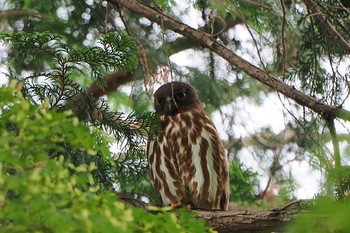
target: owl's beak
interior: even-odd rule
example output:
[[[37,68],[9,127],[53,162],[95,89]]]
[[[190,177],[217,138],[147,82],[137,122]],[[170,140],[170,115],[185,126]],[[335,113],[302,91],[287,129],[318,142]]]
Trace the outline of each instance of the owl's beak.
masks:
[[[170,97],[166,98],[166,99],[164,103],[164,107],[165,111],[172,115],[172,114],[176,114],[175,113],[178,109],[177,103],[175,102],[174,98]]]

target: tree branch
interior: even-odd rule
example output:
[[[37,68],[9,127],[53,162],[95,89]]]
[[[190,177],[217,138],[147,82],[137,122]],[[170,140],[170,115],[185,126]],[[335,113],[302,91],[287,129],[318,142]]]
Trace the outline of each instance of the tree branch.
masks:
[[[260,210],[232,209],[228,211],[192,210],[197,213],[197,217],[205,220],[207,225],[212,227],[220,233],[236,232],[245,233],[255,233],[271,231],[275,232],[279,232],[287,226],[296,216],[298,214],[310,207],[310,202],[305,200],[298,200],[300,201],[295,201],[279,209],[267,210]],[[148,205],[149,205],[126,194],[117,193],[119,200],[136,208],[142,208],[146,211],[148,211]]]
[[[90,94],[96,98],[98,98],[104,95],[107,95],[112,92],[118,89],[118,87],[126,83],[132,79],[132,76],[130,72],[119,71],[112,74],[107,77],[105,81],[106,81],[106,87],[104,88],[98,86],[97,82],[92,83],[92,85],[85,91]]]
[[[296,213],[290,210],[275,209],[266,211],[260,210],[234,210],[222,212],[204,211],[199,211],[197,216],[206,220],[206,224],[212,227],[220,233],[229,233],[233,232],[248,233],[271,232],[279,232],[283,230],[287,225],[292,220]]]
[[[331,117],[337,117],[345,120],[350,121],[350,112],[335,106],[328,105],[317,100],[286,84],[279,79],[272,76],[268,73],[260,69],[237,55],[215,39],[210,35],[206,33],[190,27],[166,15],[162,12],[136,0],[108,0],[113,4],[117,4],[145,17],[152,21],[162,25],[163,28],[169,29],[182,35],[194,41],[211,50],[229,62],[229,63],[245,72],[253,78],[263,83],[296,102],[301,105],[307,107],[326,118]]]
[[[10,10],[6,11],[0,11],[0,23],[3,19],[10,18],[17,18],[21,17],[30,16],[38,18],[44,20],[50,20],[50,18],[46,16],[40,14],[36,11],[30,10]]]

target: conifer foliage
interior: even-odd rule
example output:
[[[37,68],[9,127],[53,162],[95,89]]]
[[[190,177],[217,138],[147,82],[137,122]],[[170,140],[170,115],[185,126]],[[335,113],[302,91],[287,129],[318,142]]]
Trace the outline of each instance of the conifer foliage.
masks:
[[[120,171],[125,171],[124,164],[137,162],[138,166],[144,166],[143,148],[146,138],[149,124],[152,120],[152,114],[146,112],[139,120],[135,113],[128,115],[110,110],[108,104],[102,100],[98,101],[87,95],[77,81],[81,80],[80,76],[89,77],[103,87],[104,83],[104,78],[108,73],[118,70],[132,70],[137,64],[137,45],[124,33],[120,31],[116,33],[109,33],[101,37],[96,46],[86,47],[79,49],[69,48],[63,36],[46,32],[34,34],[29,34],[21,32],[10,34],[6,33],[1,36],[2,40],[10,43],[11,49],[17,52],[13,62],[20,60],[28,60],[28,63],[44,59],[43,71],[19,79],[23,84],[22,93],[33,104],[41,105],[46,101],[49,108],[60,112],[71,109],[82,120],[87,124],[104,130],[115,138],[116,142],[122,142],[126,145],[122,149],[123,159],[115,158],[115,165],[105,161],[96,159],[79,151],[74,152],[70,146],[69,140],[61,142],[65,157],[69,158],[77,165],[94,161],[100,162],[99,171],[95,173],[105,185],[111,186],[116,177],[129,177],[127,172],[122,176],[114,174],[117,166]],[[53,150],[50,154],[51,158],[61,155],[62,151]],[[127,170],[131,172],[129,166]]]

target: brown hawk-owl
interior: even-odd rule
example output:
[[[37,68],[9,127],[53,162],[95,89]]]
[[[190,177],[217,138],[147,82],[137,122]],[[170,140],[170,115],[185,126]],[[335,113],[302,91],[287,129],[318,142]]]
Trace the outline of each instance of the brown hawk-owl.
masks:
[[[170,82],[160,87],[154,94],[154,105],[156,113],[160,118],[163,130],[157,134],[155,140],[148,142],[147,151],[148,163],[151,177],[155,187],[159,194],[164,205],[170,205],[174,206],[183,205],[188,205],[192,208],[209,209],[216,209],[227,210],[229,199],[229,187],[228,160],[224,150],[223,144],[213,123],[206,114],[196,93],[190,85],[180,82]]]

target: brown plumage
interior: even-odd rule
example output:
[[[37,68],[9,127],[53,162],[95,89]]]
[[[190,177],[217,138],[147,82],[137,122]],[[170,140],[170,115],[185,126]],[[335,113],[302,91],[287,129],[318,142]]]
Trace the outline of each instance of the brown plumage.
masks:
[[[208,209],[216,209],[227,210],[229,199],[229,189],[228,162],[222,142],[213,123],[206,114],[196,93],[190,85],[180,82],[171,82],[160,87],[154,94],[154,105],[156,112],[160,117],[163,128],[163,131],[158,133],[155,140],[148,142],[147,149],[148,163],[151,177],[164,205],[189,205],[193,208]]]

